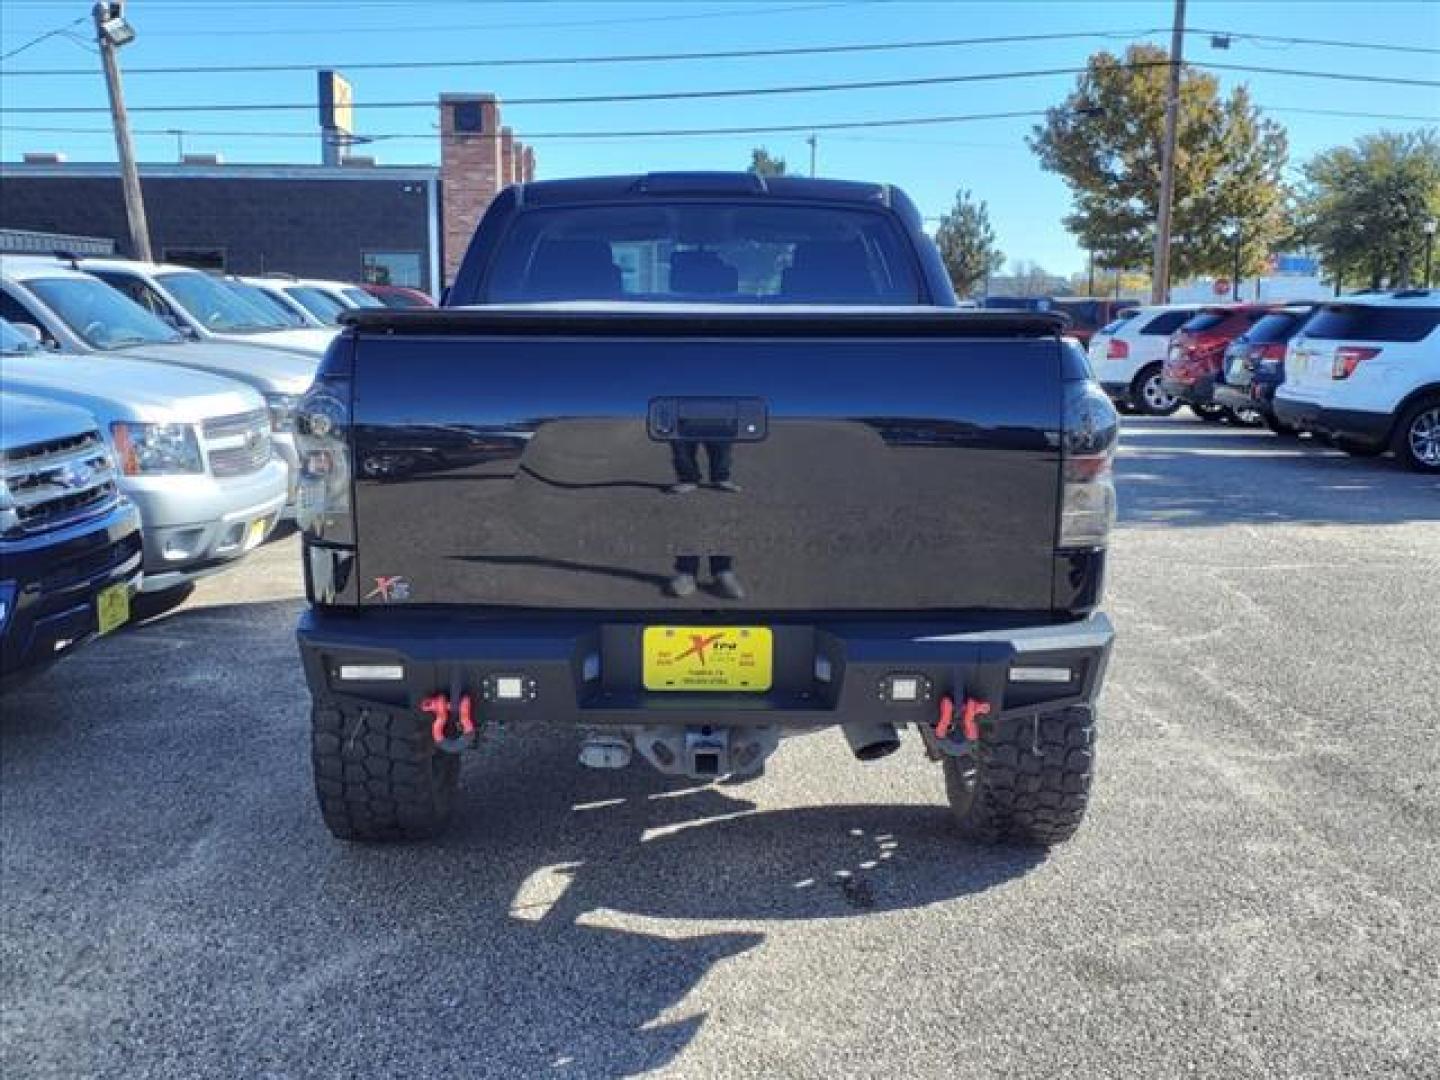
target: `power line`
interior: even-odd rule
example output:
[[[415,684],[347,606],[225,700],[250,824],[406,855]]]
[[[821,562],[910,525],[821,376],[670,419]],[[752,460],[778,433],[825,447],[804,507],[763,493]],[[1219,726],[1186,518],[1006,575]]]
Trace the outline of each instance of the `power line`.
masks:
[[[719,99],[957,84],[1083,74],[1090,70],[1086,67],[1059,67],[1055,68],[838,83],[720,89],[506,99],[509,106],[539,106],[632,103],[683,100]],[[1351,82],[1418,87],[1440,87],[1440,80],[1215,63],[1192,64],[1205,69]],[[314,109],[314,102],[271,102],[267,103],[223,103],[138,106],[130,108],[132,113],[242,112],[307,111]],[[0,115],[81,115],[107,112],[103,107],[77,106],[0,107]],[[362,106],[366,109],[435,108],[436,99],[370,102]],[[1132,70],[1168,67],[1168,61],[1156,60],[1115,65]]]
[[[589,56],[500,58],[484,59],[260,64],[185,66],[159,66],[127,68],[126,75],[227,74],[309,72],[319,67],[341,69],[347,72],[374,70],[417,70],[463,68],[595,65],[786,57],[865,53],[1098,38],[1132,40],[1156,33],[1153,29],[1092,31],[918,40],[882,43],[784,47],[695,52],[624,54]],[[0,76],[89,76],[94,72],[87,68],[0,70]]]
[[[1080,74],[1087,68],[1070,66],[1044,69],[850,82],[703,90],[661,91],[657,92],[504,99],[507,106],[535,106],[634,103],[679,100],[716,99],[957,84],[971,82],[996,81]],[[185,104],[132,107],[134,113],[304,111],[314,110],[314,102],[273,102],[246,104]],[[84,106],[0,107],[0,113],[18,115],[84,114],[106,112],[103,108]],[[437,99],[370,102],[363,105],[365,109],[398,109],[437,106]],[[1169,61],[1148,61],[1124,66],[1134,68],[1167,66]]]
[[[1291,37],[1219,30],[1191,28],[1185,32],[1192,35],[1229,38],[1238,41],[1270,42],[1291,45],[1308,45],[1328,47],[1420,54],[1440,54],[1440,48],[1389,43]]]
[[[766,15],[824,10],[853,5],[864,0],[844,0],[840,2],[796,4],[778,6],[756,7],[746,4],[734,4],[725,10],[599,19],[415,26],[393,24],[385,26],[359,26],[345,25],[339,29],[346,35],[379,33],[389,35],[400,33],[452,33],[498,29],[532,29],[543,30],[686,21]],[[295,37],[301,35],[334,37],[338,29],[332,26],[324,28],[257,29],[236,31],[235,36]],[[146,37],[214,37],[214,29],[199,30],[155,30],[146,32]]]
[[[687,128],[654,130],[525,132],[523,142],[545,139],[581,141],[592,139],[666,137],[709,137],[827,130],[834,131],[934,125],[1001,119],[1034,118],[1046,115],[1045,108],[998,113],[945,115],[715,128]],[[178,129],[136,129],[136,135],[174,138],[177,132],[187,137],[212,138],[315,139],[315,132],[237,130]],[[1300,113],[1356,118],[1440,123],[1440,117],[1385,113],[1260,106],[1264,111]],[[0,133],[20,132],[50,134],[111,135],[110,128],[84,128],[57,126],[0,125]],[[368,136],[373,142],[445,139],[438,129],[423,133],[389,132]]]
[[[66,36],[68,37],[72,27],[89,20],[91,16],[87,13],[61,26],[41,34],[0,56],[0,62],[6,61],[44,41],[55,37]]]

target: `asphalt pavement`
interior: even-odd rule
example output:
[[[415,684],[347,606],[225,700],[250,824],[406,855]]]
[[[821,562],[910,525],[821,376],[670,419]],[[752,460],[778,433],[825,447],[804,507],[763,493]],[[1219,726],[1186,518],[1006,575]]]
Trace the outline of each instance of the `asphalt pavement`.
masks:
[[[1435,1077],[1440,1049],[1440,482],[1296,441],[1179,418],[1127,421],[1108,605],[1120,634],[1105,696],[1096,798],[1079,836],[1049,853],[967,845],[950,831],[940,775],[911,735],[899,754],[868,766],[852,760],[838,731],[787,741],[758,781],[704,786],[660,777],[639,763],[621,774],[581,770],[573,739],[516,731],[465,762],[456,826],[436,843],[365,847],[331,840],[314,806],[308,769],[307,700],[292,638],[301,592],[296,539],[272,541],[241,570],[205,580],[181,609],[96,643],[4,701],[0,740],[0,1069],[6,1079],[64,1077],[887,1077]]]

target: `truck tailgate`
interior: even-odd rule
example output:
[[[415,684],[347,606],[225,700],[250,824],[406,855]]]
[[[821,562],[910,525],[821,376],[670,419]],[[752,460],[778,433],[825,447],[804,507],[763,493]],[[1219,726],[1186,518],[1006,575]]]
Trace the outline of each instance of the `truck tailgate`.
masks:
[[[445,604],[514,609],[618,612],[905,612],[1046,610],[1050,607],[1060,474],[1061,360],[1057,336],[987,334],[984,321],[943,331],[895,316],[881,326],[830,322],[828,334],[795,319],[741,312],[707,319],[655,318],[604,323],[554,316],[511,328],[446,312],[379,331],[353,330],[354,495],[363,603]],[[744,596],[726,595],[708,580],[727,568],[741,584]],[[689,596],[672,596],[674,576],[694,570],[701,587]]]

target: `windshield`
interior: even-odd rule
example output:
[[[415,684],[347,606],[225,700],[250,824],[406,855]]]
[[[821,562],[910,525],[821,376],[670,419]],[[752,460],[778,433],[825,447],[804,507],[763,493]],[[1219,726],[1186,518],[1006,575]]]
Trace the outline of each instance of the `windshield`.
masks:
[[[269,315],[213,277],[199,271],[182,271],[156,275],[156,279],[189,314],[208,330],[219,333],[249,333],[273,330],[282,325],[274,322]]]
[[[911,253],[887,216],[863,209],[786,205],[768,206],[696,203],[664,206],[577,206],[522,213],[502,240],[484,288],[488,302],[563,300],[638,300],[692,302],[916,304],[922,300]]]
[[[300,304],[316,318],[328,324],[336,324],[338,315],[346,309],[340,301],[319,289],[309,286],[288,286],[283,291],[290,297]]]
[[[144,344],[171,343],[184,340],[182,335],[115,289],[92,277],[31,278],[25,285],[50,308],[67,327],[90,346],[97,349],[112,349]]]
[[[39,346],[33,339],[24,334],[6,320],[0,318],[0,353],[9,354],[17,354],[33,352],[38,350]]]
[[[1246,340],[1252,344],[1276,344],[1288,341],[1310,316],[1310,312],[1290,312],[1283,311],[1269,313],[1254,324],[1244,335]]]
[[[1226,321],[1229,313],[1210,311],[1202,311],[1191,318],[1180,327],[1181,332],[1194,333],[1204,332],[1215,328]]]
[[[287,307],[280,301],[260,288],[240,281],[226,280],[224,285],[250,304],[267,319],[267,325],[275,329],[287,329],[305,327],[305,321],[300,315]]]
[[[385,306],[381,301],[369,293],[357,287],[347,287],[340,290],[342,296],[356,307],[361,308],[376,308]]]

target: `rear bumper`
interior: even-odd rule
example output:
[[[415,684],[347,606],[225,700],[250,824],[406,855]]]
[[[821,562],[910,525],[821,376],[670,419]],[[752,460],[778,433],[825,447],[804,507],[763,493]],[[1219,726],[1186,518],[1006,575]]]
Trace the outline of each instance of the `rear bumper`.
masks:
[[[342,706],[370,704],[416,709],[429,694],[470,692],[482,701],[487,679],[520,675],[535,687],[532,699],[523,703],[487,702],[480,707],[487,722],[516,723],[527,721],[598,728],[666,724],[774,725],[790,728],[813,728],[859,721],[888,721],[897,725],[934,722],[941,695],[966,696],[990,703],[993,715],[1038,713],[1093,702],[1100,692],[1114,633],[1104,613],[1065,623],[996,629],[930,623],[864,622],[802,624],[770,621],[774,636],[774,688],[765,694],[680,694],[642,691],[641,624],[472,619],[414,611],[341,614],[313,608],[302,617],[297,634],[309,688],[317,701]],[[917,675],[930,686],[929,699],[905,703],[886,701],[880,689],[888,675]],[[342,679],[341,666],[400,667],[404,675],[395,679]]]
[[[1252,395],[1250,386],[1240,387],[1222,384],[1214,388],[1213,403],[1235,410],[1248,409],[1268,416],[1271,412],[1270,403],[1262,397]]]
[[[1185,382],[1162,376],[1162,388],[1169,394],[1187,404],[1196,405],[1206,405],[1214,403],[1216,381],[1214,376],[1199,376],[1192,382]]]
[[[1383,446],[1389,437],[1394,418],[1388,413],[1327,408],[1315,403],[1296,400],[1277,395],[1273,402],[1274,414],[1281,422],[1303,431],[1308,431],[1366,446]]]
[[[44,669],[97,633],[95,601],[100,590],[125,582],[133,593],[138,585],[141,561],[141,538],[136,510],[128,503],[122,503],[105,516],[46,536],[0,545],[0,590],[4,591],[5,609],[0,635],[0,685],[9,686]]]

